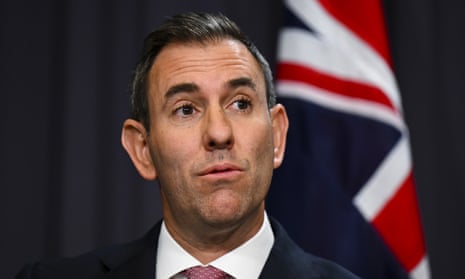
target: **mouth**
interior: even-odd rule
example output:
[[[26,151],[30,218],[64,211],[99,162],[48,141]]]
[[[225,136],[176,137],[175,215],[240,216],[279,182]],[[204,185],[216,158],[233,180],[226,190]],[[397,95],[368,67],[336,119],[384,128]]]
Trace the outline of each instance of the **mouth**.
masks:
[[[239,175],[243,172],[242,168],[236,165],[228,163],[221,163],[223,164],[219,164],[208,167],[200,172],[199,176],[210,179],[233,179]]]

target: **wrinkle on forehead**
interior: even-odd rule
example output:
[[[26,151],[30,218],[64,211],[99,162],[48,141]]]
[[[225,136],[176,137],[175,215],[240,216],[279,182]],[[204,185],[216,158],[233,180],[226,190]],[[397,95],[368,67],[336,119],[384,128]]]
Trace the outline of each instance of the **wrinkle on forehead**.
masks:
[[[207,44],[193,43],[185,44],[175,43],[167,45],[156,58],[152,66],[150,73],[150,87],[156,87],[151,89],[155,90],[159,93],[163,94],[172,84],[194,82],[190,80],[195,74],[210,73],[217,75],[220,79],[220,75],[236,75],[242,77],[248,77],[258,83],[261,79],[264,85],[264,78],[258,63],[253,56],[243,44],[235,40],[228,39],[220,41],[214,41]],[[235,78],[231,76],[230,79]]]
[[[153,69],[153,75],[160,71],[168,71],[174,74],[178,74],[184,71],[198,70],[199,71],[213,71],[219,68],[224,67],[235,66],[242,67],[246,66],[246,69],[253,65],[254,60],[245,47],[230,43],[226,45],[218,43],[217,44],[204,46],[200,45],[174,45],[162,51],[154,62]],[[157,69],[156,64],[164,64],[163,68]],[[183,51],[183,55],[179,54]]]

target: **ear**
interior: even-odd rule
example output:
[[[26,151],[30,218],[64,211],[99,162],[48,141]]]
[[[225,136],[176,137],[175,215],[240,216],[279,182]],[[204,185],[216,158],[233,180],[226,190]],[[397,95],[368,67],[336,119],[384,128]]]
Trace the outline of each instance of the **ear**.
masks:
[[[282,163],[284,157],[286,142],[287,134],[289,123],[287,114],[284,106],[280,104],[276,104],[273,108],[270,109],[270,113],[271,117],[273,132],[274,154],[274,169],[278,168]]]
[[[149,146],[147,140],[148,133],[144,127],[141,123],[135,120],[131,119],[127,119],[123,125],[121,140],[122,144],[124,148],[127,152],[131,159],[134,165],[142,177],[148,180],[154,180],[156,177],[156,170],[151,157],[150,152]]]

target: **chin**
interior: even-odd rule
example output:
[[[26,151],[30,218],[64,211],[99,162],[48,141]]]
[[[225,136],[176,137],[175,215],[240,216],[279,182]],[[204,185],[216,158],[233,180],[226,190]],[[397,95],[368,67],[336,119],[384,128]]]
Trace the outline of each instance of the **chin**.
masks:
[[[239,206],[232,206],[229,204],[223,204],[212,207],[210,207],[204,216],[204,219],[211,225],[216,227],[221,226],[230,226],[235,224],[241,220],[243,215]]]
[[[209,198],[207,205],[203,213],[205,220],[212,225],[217,226],[224,226],[237,224],[239,222],[247,215],[247,209],[251,202],[250,197],[244,197],[232,191],[228,190],[229,191],[219,191]]]

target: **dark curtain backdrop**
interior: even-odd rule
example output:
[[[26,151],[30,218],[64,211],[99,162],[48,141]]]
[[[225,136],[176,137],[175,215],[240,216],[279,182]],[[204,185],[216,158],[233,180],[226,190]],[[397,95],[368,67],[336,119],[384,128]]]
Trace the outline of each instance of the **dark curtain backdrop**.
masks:
[[[145,35],[168,15],[183,11],[220,11],[234,19],[256,43],[273,65],[275,64],[276,38],[282,15],[282,6],[280,0],[164,1],[134,0],[101,1],[81,0],[64,1],[60,0],[26,1],[21,0],[1,0],[0,5],[0,91],[1,97],[0,122],[1,126],[0,145],[0,278],[11,278],[24,263],[46,258],[75,255],[100,246],[132,239],[144,233],[161,215],[157,185],[143,181],[138,176],[120,145],[120,128],[129,111],[129,82]],[[426,239],[434,278],[465,278],[465,111],[465,1],[399,0],[385,0],[386,15],[393,59],[403,100],[406,120],[410,128],[414,167]]]

